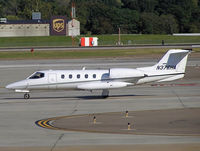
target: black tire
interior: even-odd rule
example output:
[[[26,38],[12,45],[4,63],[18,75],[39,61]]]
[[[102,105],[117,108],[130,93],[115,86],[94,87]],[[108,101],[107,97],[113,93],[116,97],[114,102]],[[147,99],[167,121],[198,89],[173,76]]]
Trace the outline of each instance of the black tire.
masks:
[[[109,97],[109,90],[106,89],[102,91],[102,97],[105,98]]]
[[[24,99],[29,99],[30,97],[31,96],[27,93],[25,94],[24,95]]]
[[[106,96],[102,96],[102,98],[106,99],[107,97],[108,99],[109,95],[104,95]]]

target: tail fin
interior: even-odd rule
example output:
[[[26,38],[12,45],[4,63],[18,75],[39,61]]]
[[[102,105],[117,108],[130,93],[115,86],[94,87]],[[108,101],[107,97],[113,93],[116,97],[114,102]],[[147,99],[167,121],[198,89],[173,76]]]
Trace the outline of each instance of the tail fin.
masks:
[[[173,72],[184,73],[185,71],[188,55],[190,51],[190,50],[175,49],[171,49],[166,53],[158,63],[151,67],[139,68],[141,70],[146,71],[150,71],[154,72],[157,71],[164,72],[169,71]]]
[[[172,49],[168,51],[158,63],[153,66],[150,67],[138,68],[137,69],[144,73],[146,76],[147,77],[143,79],[138,82],[139,83],[156,82],[163,82],[176,80],[184,77],[186,66],[188,55],[190,51],[190,50]]]
[[[168,51],[159,62],[153,67],[157,70],[172,70],[177,72],[184,73],[185,71],[188,55],[190,51],[190,50],[173,49],[172,49]]]

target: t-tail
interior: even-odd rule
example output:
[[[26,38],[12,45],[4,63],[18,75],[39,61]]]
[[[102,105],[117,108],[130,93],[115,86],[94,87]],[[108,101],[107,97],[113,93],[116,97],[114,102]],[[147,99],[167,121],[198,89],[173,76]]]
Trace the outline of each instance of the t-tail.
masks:
[[[186,66],[188,55],[191,51],[189,50],[175,49],[171,49],[166,53],[158,63],[153,66],[149,67],[140,68],[136,68],[144,73],[145,73],[146,76],[147,77],[142,80],[138,81],[138,83],[153,82],[153,81],[160,82],[176,80],[184,77]]]

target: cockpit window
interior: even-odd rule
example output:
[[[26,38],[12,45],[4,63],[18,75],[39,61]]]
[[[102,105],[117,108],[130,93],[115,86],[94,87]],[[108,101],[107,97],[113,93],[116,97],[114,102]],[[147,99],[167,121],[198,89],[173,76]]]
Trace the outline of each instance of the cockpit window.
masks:
[[[32,75],[29,79],[36,79],[43,78],[45,74],[41,72],[36,72],[36,73]]]

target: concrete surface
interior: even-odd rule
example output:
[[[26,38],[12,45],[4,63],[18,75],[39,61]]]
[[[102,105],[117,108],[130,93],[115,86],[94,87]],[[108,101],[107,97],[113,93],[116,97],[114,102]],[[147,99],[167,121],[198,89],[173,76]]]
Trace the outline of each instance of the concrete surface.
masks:
[[[84,59],[80,60],[76,59],[68,60],[44,60],[10,61],[0,61],[0,146],[0,150],[38,150],[38,146],[42,150],[63,150],[71,147],[75,149],[85,145],[85,149],[95,146],[107,150],[111,149],[116,150],[120,148],[119,145],[124,147],[124,150],[134,149],[134,145],[155,145],[156,147],[164,145],[170,148],[174,148],[168,146],[178,146],[177,150],[188,148],[192,150],[200,150],[200,136],[177,136],[147,135],[106,134],[66,131],[52,130],[39,127],[34,123],[38,120],[52,117],[99,113],[114,112],[134,111],[153,110],[199,108],[200,106],[200,84],[198,75],[191,79],[186,77],[186,78],[180,81],[173,82],[172,84],[188,84],[186,85],[167,85],[159,86],[143,85],[135,87],[112,90],[111,93],[111,97],[105,99],[101,99],[97,96],[101,93],[98,90],[93,93],[85,91],[68,91],[40,92],[31,93],[31,99],[27,101],[23,99],[23,94],[13,93],[3,88],[7,84],[15,81],[22,80],[37,70],[50,69],[79,69],[85,66],[88,68],[94,68],[125,67],[139,67],[153,64],[158,60],[146,59],[116,59]],[[200,59],[190,59],[188,65],[199,71]],[[150,146],[146,146],[147,151]],[[189,84],[196,84],[194,85],[187,85]]]
[[[58,130],[62,130],[88,132],[104,133],[117,134],[126,134],[149,135],[156,135],[189,136],[200,136],[200,108],[186,108],[182,109],[177,109],[159,110],[137,111],[129,111],[128,116],[125,116],[125,111],[123,112],[105,113],[89,114],[70,116],[58,117],[37,122],[38,126]],[[128,122],[130,126],[128,127]],[[95,117],[95,122],[94,120]]]

